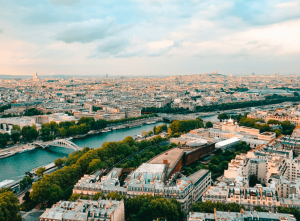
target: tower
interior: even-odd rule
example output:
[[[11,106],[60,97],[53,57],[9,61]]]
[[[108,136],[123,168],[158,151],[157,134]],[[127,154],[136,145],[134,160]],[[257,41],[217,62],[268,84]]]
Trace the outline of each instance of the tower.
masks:
[[[33,73],[33,81],[35,82],[39,81],[37,73]]]

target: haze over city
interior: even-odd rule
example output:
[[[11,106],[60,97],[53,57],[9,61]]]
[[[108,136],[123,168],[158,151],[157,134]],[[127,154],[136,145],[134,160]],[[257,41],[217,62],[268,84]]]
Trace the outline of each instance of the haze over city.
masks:
[[[254,72],[258,75],[270,75],[278,72],[282,74],[299,74],[300,46],[300,1],[251,1],[229,0],[216,1],[142,0],[103,1],[63,0],[49,0],[45,1],[35,0],[22,1],[13,0],[9,1],[0,1],[0,75],[30,75],[34,72],[38,72],[40,76],[53,74],[60,75],[88,75],[149,76],[198,74],[209,73],[214,70],[227,75],[249,75]]]
[[[117,0],[0,0],[0,221],[221,221],[300,221],[300,4],[300,0]]]

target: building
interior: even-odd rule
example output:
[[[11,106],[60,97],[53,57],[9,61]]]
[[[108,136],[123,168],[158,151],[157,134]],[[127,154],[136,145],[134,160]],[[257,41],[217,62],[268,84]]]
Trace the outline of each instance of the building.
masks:
[[[51,209],[46,209],[46,211],[39,217],[39,221],[125,221],[125,212],[123,198],[121,201],[109,200],[105,200],[99,199],[98,201],[88,200],[82,200],[80,199],[75,202],[67,201],[61,201],[53,205]]]
[[[183,210],[187,212],[191,209],[192,204],[199,200],[208,187],[211,185],[211,173],[207,170],[200,170],[193,174],[187,177],[178,172],[174,173],[170,176],[173,170],[169,170],[169,164],[156,164],[144,163],[133,171],[123,171],[127,169],[115,168],[105,176],[101,177],[101,181],[95,181],[96,177],[92,176],[86,175],[74,186],[73,193],[82,194],[92,196],[101,191],[105,196],[111,192],[115,192],[124,195],[128,198],[140,195],[144,195],[161,196],[169,199],[174,198],[180,202]]]
[[[33,80],[34,82],[38,82],[39,80],[37,73],[33,73]]]
[[[241,210],[240,212],[225,212],[217,211],[215,208],[214,213],[211,213],[190,212],[187,217],[187,221],[217,221],[221,220],[228,221],[248,221],[252,220],[259,221],[296,221],[296,219],[293,215],[289,214],[278,213],[266,212],[255,212],[245,211]]]
[[[225,149],[229,149],[236,145],[237,144],[241,142],[241,140],[239,138],[235,137],[230,139],[229,139],[219,142],[215,144],[215,148],[225,150]]]
[[[260,207],[269,211],[275,212],[277,211],[277,207],[280,206],[279,198],[277,192],[276,188],[262,187],[245,188],[237,187],[229,187],[226,202],[229,203],[237,203],[237,204],[245,206],[246,209],[249,210],[253,211],[254,210],[256,206],[261,206]]]
[[[296,194],[300,194],[300,181],[299,179],[292,181],[286,179],[285,177],[281,176],[277,181],[277,188],[278,194],[280,198],[290,198],[288,197]]]

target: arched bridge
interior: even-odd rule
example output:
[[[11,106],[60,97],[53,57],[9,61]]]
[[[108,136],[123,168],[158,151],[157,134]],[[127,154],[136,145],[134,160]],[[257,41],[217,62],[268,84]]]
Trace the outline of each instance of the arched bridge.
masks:
[[[76,150],[81,150],[82,148],[77,146],[77,145],[70,141],[71,140],[61,139],[57,139],[59,140],[49,141],[51,142],[39,143],[37,142],[33,143],[34,145],[39,146],[43,148],[45,148],[51,146],[55,146],[69,148]]]

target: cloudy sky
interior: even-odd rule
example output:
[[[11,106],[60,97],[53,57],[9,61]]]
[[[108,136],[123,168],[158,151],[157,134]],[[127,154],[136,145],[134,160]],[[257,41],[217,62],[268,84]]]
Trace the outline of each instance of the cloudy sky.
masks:
[[[122,76],[129,75],[143,76],[152,75],[174,75],[210,73],[213,69],[223,74],[245,75],[253,73],[260,74],[272,74],[276,72],[283,74],[300,74],[300,0],[289,1],[279,0],[25,0],[0,0],[0,74],[29,75],[36,71],[40,75],[60,74],[67,75],[97,75],[102,76],[106,74]]]

